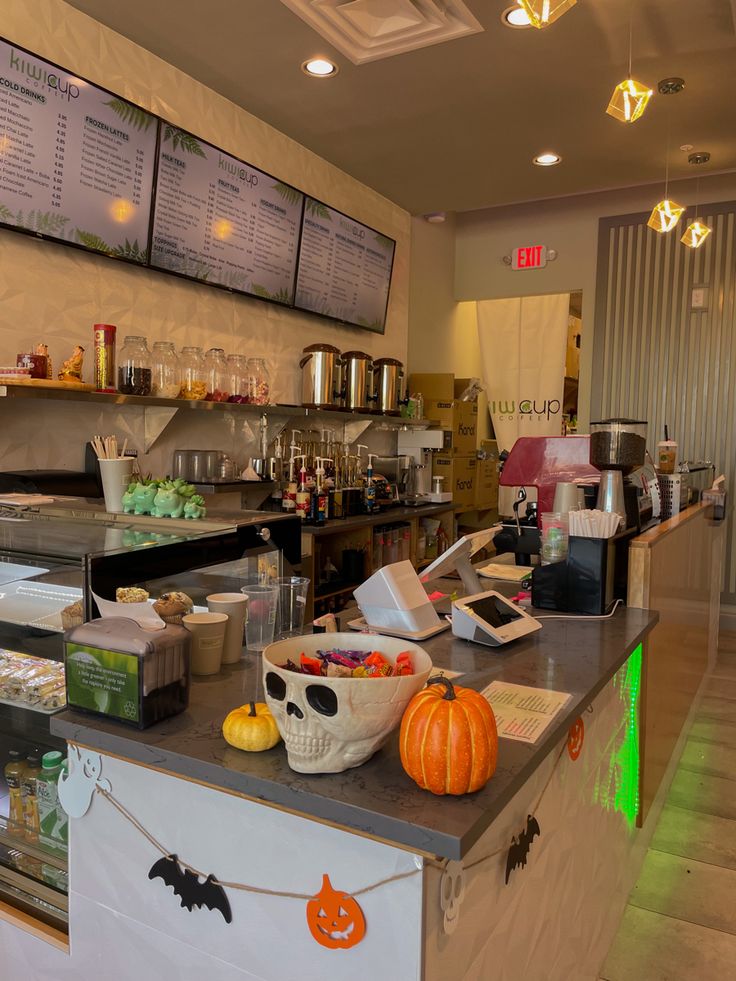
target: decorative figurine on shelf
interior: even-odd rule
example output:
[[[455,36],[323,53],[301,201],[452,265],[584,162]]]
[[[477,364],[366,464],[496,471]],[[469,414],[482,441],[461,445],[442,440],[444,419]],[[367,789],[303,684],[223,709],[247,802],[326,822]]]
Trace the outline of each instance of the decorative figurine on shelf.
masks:
[[[46,378],[50,381],[53,377],[52,361],[49,352],[48,345],[44,343],[38,343],[34,348],[34,354],[46,357]]]
[[[198,519],[206,517],[206,510],[204,498],[200,494],[195,494],[184,504],[184,515],[185,519]]]
[[[141,515],[149,514],[158,517],[184,518],[195,520],[206,517],[206,510],[204,498],[196,492],[196,488],[181,478],[174,480],[147,480],[130,483],[122,498],[122,506],[125,513]]]
[[[63,362],[58,376],[59,380],[67,382],[81,382],[84,356],[84,350],[81,346],[77,345],[74,349],[72,356]]]
[[[152,515],[156,517],[162,517],[181,518],[184,512],[185,500],[170,483],[166,482],[159,487],[154,499],[152,511]]]

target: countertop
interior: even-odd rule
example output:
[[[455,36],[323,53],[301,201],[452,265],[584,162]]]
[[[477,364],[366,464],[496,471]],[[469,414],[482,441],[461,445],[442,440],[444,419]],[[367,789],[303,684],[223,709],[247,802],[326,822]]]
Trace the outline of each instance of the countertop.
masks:
[[[226,668],[212,680],[194,677],[188,711],[143,731],[69,710],[52,718],[51,732],[68,740],[285,809],[302,816],[326,822],[415,851],[460,860],[559,742],[575,718],[587,707],[658,620],[658,614],[638,609],[621,608],[606,621],[548,620],[541,631],[502,648],[493,649],[458,640],[448,631],[423,644],[436,666],[464,673],[458,683],[480,689],[494,679],[569,692],[574,696],[536,746],[500,739],[497,772],[482,791],[461,797],[437,797],[418,788],[400,766],[397,732],[393,734],[386,746],[360,767],[336,775],[302,775],[290,770],[282,743],[268,752],[249,755],[227,745],[220,732],[226,712],[256,695],[256,662],[250,654],[235,668]],[[257,690],[262,701],[260,681]]]

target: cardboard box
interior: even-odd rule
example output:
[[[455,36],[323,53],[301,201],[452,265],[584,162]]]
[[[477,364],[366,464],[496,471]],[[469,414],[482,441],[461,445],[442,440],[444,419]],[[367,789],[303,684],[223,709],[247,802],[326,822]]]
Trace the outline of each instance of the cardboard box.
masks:
[[[450,373],[414,373],[409,375],[408,388],[409,394],[421,393],[425,400],[425,416],[426,414],[426,404],[428,400],[435,400],[450,402],[455,398],[454,387],[454,375]]]
[[[433,476],[440,476],[444,478],[443,491],[452,493],[453,503],[463,505],[473,505],[475,501],[475,492],[477,476],[477,458],[476,454],[468,455],[454,455],[439,453],[433,457]]]
[[[425,404],[425,415],[427,419],[439,422],[440,427],[445,431],[445,444],[444,449],[447,453],[462,454],[474,454],[477,448],[478,430],[478,407],[476,402],[461,402],[454,400],[427,400]]]
[[[496,440],[482,440],[477,467],[475,504],[479,509],[498,508],[499,477],[498,468],[498,449]]]

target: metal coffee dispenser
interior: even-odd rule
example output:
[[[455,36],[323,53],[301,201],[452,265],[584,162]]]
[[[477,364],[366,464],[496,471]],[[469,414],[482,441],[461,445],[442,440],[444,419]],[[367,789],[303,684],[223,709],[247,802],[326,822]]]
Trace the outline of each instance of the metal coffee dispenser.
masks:
[[[344,403],[344,408],[349,411],[368,412],[374,397],[370,392],[371,358],[367,353],[359,351],[350,351],[342,354]]]
[[[322,343],[315,343],[303,349],[300,365],[302,373],[302,405],[311,408],[336,408],[341,406],[340,352],[336,347]]]
[[[404,376],[403,363],[393,358],[387,357],[374,360],[372,369],[374,406],[372,412],[390,415],[399,415],[401,405],[404,400]]]

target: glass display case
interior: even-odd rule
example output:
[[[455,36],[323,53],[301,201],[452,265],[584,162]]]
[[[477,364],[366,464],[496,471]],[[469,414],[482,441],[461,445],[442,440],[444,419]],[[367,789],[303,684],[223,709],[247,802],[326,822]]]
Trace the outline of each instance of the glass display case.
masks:
[[[300,521],[294,516],[242,511],[226,523],[207,522],[205,528],[189,522],[126,516],[64,514],[50,510],[0,516],[0,900],[64,932],[68,919],[68,895],[65,814],[56,804],[56,783],[63,769],[66,744],[49,733],[49,716],[64,707],[63,644],[64,630],[98,615],[94,596],[114,601],[117,587],[140,586],[148,591],[152,601],[168,590],[186,591],[196,606],[206,609],[206,595],[217,592],[237,591],[244,580],[290,574],[300,563]]]

